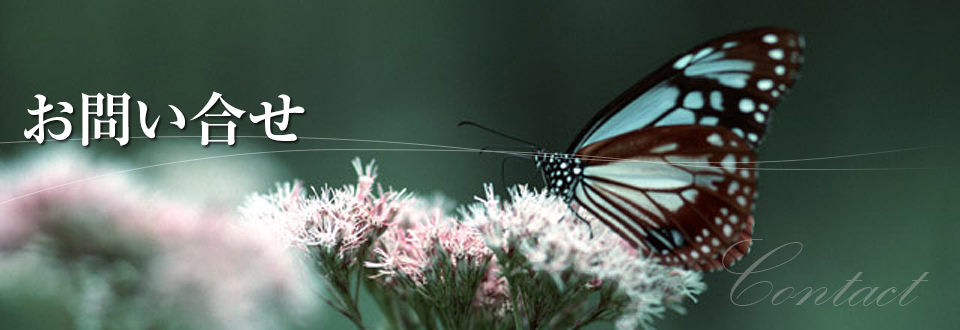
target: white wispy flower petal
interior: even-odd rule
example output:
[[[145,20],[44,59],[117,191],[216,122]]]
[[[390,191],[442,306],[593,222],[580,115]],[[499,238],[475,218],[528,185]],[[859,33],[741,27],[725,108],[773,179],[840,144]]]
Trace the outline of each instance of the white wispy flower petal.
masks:
[[[490,247],[508,252],[513,249],[522,254],[534,270],[548,273],[561,287],[572,274],[616,284],[617,291],[628,297],[628,304],[617,321],[618,328],[630,329],[648,325],[653,316],[661,314],[665,306],[677,303],[686,297],[692,297],[705,289],[699,273],[676,267],[665,266],[640,254],[616,234],[591,217],[580,218],[570,210],[570,206],[558,198],[542,191],[533,191],[522,185],[510,190],[510,202],[503,202],[494,194],[491,186],[486,186],[484,197],[477,197],[478,203],[470,206],[465,212],[466,221],[480,230]]]
[[[250,226],[263,228],[275,231],[289,244],[301,247],[317,247],[337,254],[342,257],[366,243],[386,227],[406,201],[403,192],[395,192],[391,190],[374,192],[376,173],[376,167],[373,162],[363,165],[358,158],[353,163],[359,182],[355,185],[347,185],[340,188],[323,187],[319,189],[311,188],[309,194],[300,182],[278,184],[275,190],[265,194],[251,194],[240,207],[241,221]]]

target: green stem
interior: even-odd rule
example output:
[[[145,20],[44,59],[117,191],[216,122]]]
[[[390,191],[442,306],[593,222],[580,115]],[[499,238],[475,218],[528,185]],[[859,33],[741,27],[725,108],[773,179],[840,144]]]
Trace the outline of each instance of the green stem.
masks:
[[[571,330],[576,330],[580,329],[584,326],[593,322],[597,320],[600,315],[606,310],[606,305],[610,297],[606,290],[601,289],[599,300],[593,312],[585,319],[581,321],[577,321],[575,325]]]
[[[337,304],[328,299],[323,299],[329,304],[346,317],[355,325],[357,329],[366,330],[367,328],[363,323],[362,317],[358,307],[358,300],[350,293],[352,270],[335,256],[321,254],[321,258],[318,263],[320,271],[324,278],[323,282],[327,287],[332,296],[336,298]]]
[[[513,306],[513,315],[515,327],[515,330],[519,330],[523,329],[523,325],[522,320],[520,314],[519,293],[519,289],[514,286],[510,289],[512,290],[511,299]]]

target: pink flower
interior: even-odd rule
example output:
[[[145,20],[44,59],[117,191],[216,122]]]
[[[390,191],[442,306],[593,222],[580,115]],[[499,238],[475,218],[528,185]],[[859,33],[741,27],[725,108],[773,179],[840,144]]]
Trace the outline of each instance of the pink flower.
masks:
[[[267,194],[254,194],[248,197],[241,207],[241,221],[250,226],[266,229],[283,238],[286,244],[303,248],[316,247],[345,259],[347,254],[353,253],[361,246],[382,233],[391,222],[406,200],[402,192],[386,191],[379,187],[374,194],[376,168],[373,163],[363,166],[358,158],[353,163],[358,175],[358,184],[337,188],[324,187],[309,194],[300,182],[279,184],[276,190]]]
[[[510,308],[511,300],[509,289],[506,278],[502,277],[500,273],[500,269],[494,258],[490,263],[487,273],[477,292],[474,302],[474,306],[481,310],[493,310],[493,314],[499,317],[504,317],[506,313]]]
[[[456,268],[458,264],[465,262],[474,267],[483,267],[492,255],[476,229],[462,224],[454,218],[447,216],[442,207],[430,205],[417,199],[401,211],[404,222],[388,228],[374,248],[374,261],[367,262],[365,266],[378,271],[377,277],[389,282],[396,276],[404,275],[418,284],[423,284],[425,271],[439,271],[431,268],[441,252],[450,259],[450,267]]]
[[[510,202],[501,202],[493,192],[492,186],[486,186],[486,196],[477,198],[479,202],[469,207],[465,214],[466,222],[477,228],[490,247],[500,256],[512,256],[519,252],[533,270],[549,274],[561,288],[571,278],[582,277],[589,287],[595,288],[608,283],[614,283],[618,292],[627,297],[627,305],[617,322],[619,328],[629,329],[646,324],[654,317],[661,314],[665,306],[674,306],[685,297],[691,297],[705,289],[699,273],[662,265],[639,254],[617,235],[590,217],[582,219],[573,214],[565,202],[543,191],[533,191],[522,185],[510,190]]]
[[[176,315],[179,323],[202,327],[249,329],[273,328],[286,321],[285,312],[300,313],[312,305],[305,279],[306,271],[293,256],[278,247],[273,237],[234,226],[234,219],[228,211],[202,208],[147,191],[142,185],[122,175],[96,176],[112,172],[109,164],[95,164],[75,154],[59,151],[55,154],[44,154],[19,169],[14,165],[8,165],[0,179],[5,188],[0,194],[0,223],[14,231],[0,230],[0,246],[8,251],[0,255],[0,282],[18,276],[20,256],[36,253],[33,245],[47,246],[56,249],[55,257],[41,255],[71,271],[91,269],[74,275],[85,278],[84,283],[94,283],[77,289],[84,296],[97,297],[97,308],[117,308],[125,313],[146,313],[140,317],[148,329],[151,322],[172,322],[161,318]],[[135,269],[138,290],[132,298],[129,293],[114,295],[110,271],[123,265]],[[123,304],[129,301],[117,299],[127,299],[147,305],[150,309],[123,309],[109,303]],[[97,315],[82,315],[88,319],[99,319],[111,314],[100,310]]]

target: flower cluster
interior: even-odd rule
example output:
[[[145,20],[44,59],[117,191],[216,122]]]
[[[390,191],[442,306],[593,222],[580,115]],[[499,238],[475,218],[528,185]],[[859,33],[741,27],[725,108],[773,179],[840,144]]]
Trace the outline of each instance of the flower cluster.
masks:
[[[441,253],[449,257],[452,267],[457,267],[457,263],[467,262],[474,266],[482,266],[487,263],[492,254],[475,228],[465,226],[447,215],[442,208],[427,205],[417,200],[414,205],[405,208],[405,214],[385,232],[374,249],[374,261],[368,261],[365,266],[378,272],[375,277],[381,278],[386,282],[391,282],[400,276],[407,278],[417,285],[423,285],[427,276],[425,272],[434,271],[430,268],[433,260]]]
[[[567,204],[554,196],[519,186],[511,190],[510,202],[501,202],[488,185],[485,197],[478,197],[479,203],[470,207],[465,214],[466,221],[480,229],[497,258],[512,292],[517,292],[518,312],[526,316],[525,326],[555,328],[559,324],[584,324],[600,319],[611,319],[622,329],[631,329],[646,325],[668,305],[680,309],[677,303],[704,290],[699,273],[661,265],[639,254],[617,235],[591,218],[575,215]]]
[[[468,328],[500,329],[577,328],[599,320],[613,321],[622,329],[632,329],[647,325],[667,307],[676,307],[705,288],[698,273],[661,265],[641,255],[616,234],[601,225],[591,225],[594,220],[576,215],[567,203],[545,192],[531,190],[523,186],[512,188],[508,201],[501,201],[489,186],[477,202],[454,213],[441,202],[432,202],[414,195],[402,196],[389,190],[372,194],[376,173],[372,163],[364,168],[358,160],[353,162],[359,177],[359,183],[337,189],[325,188],[307,195],[301,183],[281,184],[273,193],[251,196],[241,209],[247,223],[272,224],[280,235],[302,249],[317,265],[318,271],[328,285],[329,303],[361,328],[365,328],[356,299],[361,282],[373,297],[391,327],[403,329]]]
[[[413,313],[420,323],[436,322],[431,317],[436,314],[436,321],[446,328],[492,328],[503,319],[507,306],[502,278],[498,276],[491,253],[477,229],[463,224],[448,215],[444,208],[416,199],[378,241],[369,260],[365,264],[376,280],[372,283],[375,288],[384,292],[375,295],[381,306],[388,306],[390,314],[398,315],[397,320],[403,319],[406,313]]]
[[[357,185],[348,185],[338,189],[326,187],[308,193],[301,182],[278,184],[277,189],[269,194],[252,194],[240,207],[241,221],[250,226],[271,228],[288,243],[303,248],[314,247],[349,263],[359,249],[383,232],[406,200],[403,196],[403,192],[385,191],[379,186],[377,195],[373,193],[376,176],[376,168],[373,163],[363,166],[358,158],[353,164],[359,178]]]
[[[197,328],[267,329],[285,325],[295,315],[312,308],[305,280],[307,273],[289,251],[278,248],[273,236],[239,228],[225,210],[204,209],[144,190],[138,182],[121,175],[109,175],[108,165],[96,164],[75,154],[62,152],[43,155],[34,161],[7,165],[0,180],[4,188],[0,193],[0,286],[0,296],[15,296],[19,290],[49,291],[51,309],[64,308],[72,312],[69,328],[99,328],[103,325],[120,325],[125,328]]]
[[[289,246],[294,246],[306,252],[332,297],[324,297],[327,302],[359,327],[364,327],[358,306],[358,289],[352,283],[363,282],[363,267],[361,262],[368,253],[371,245],[388,227],[407,200],[402,193],[376,186],[375,194],[376,167],[372,162],[365,166],[357,158],[353,163],[359,183],[338,188],[325,187],[319,189],[313,188],[309,194],[300,182],[279,184],[276,190],[267,194],[252,194],[240,207],[241,221],[249,227],[262,228],[277,235]]]

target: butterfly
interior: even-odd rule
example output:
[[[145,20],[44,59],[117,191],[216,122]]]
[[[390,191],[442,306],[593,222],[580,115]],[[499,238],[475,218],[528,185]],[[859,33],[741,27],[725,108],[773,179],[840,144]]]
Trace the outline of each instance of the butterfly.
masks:
[[[708,41],[674,58],[621,94],[598,113],[580,133],[566,153],[550,153],[539,149],[534,155],[534,160],[551,192],[579,210],[590,214],[633,246],[663,263],[698,271],[711,271],[728,267],[749,252],[755,222],[752,213],[757,196],[756,149],[763,139],[774,108],[796,81],[803,58],[804,39],[799,33],[784,28],[766,27],[737,32]]]

